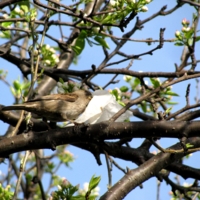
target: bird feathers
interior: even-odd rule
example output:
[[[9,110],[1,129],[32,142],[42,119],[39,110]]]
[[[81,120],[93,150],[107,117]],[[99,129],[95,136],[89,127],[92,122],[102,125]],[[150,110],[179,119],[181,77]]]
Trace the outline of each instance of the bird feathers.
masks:
[[[37,114],[39,117],[43,117],[51,121],[56,121],[54,122],[62,121],[73,120],[77,118],[85,109],[92,97],[91,93],[89,91],[79,90],[69,94],[54,94],[45,96],[31,100],[21,104],[17,104],[12,106],[8,106],[3,108],[2,111],[15,110],[23,110]]]

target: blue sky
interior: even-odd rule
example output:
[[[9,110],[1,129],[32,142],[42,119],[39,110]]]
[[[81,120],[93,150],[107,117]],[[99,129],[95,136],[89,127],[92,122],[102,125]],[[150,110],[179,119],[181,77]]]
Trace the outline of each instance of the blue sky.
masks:
[[[84,182],[88,182],[92,176],[92,175],[101,176],[100,189],[100,194],[103,194],[106,190],[108,182],[107,170],[105,162],[105,156],[101,154],[101,159],[103,164],[102,166],[98,166],[92,154],[81,149],[71,146],[67,149],[72,152],[76,158],[75,162],[70,165],[70,168],[62,167],[59,171],[59,175],[62,177],[66,177],[73,185],[80,184],[82,188]],[[159,28],[166,28],[164,36],[165,39],[173,39],[176,30],[181,30],[182,27],[181,22],[184,17],[192,22],[192,13],[196,12],[190,5],[184,5],[177,11],[167,16],[160,16],[148,23],[144,24],[144,28],[140,31],[138,31],[130,38],[137,39],[144,39],[148,38],[159,39]],[[131,69],[137,71],[174,71],[174,63],[180,64],[180,58],[182,50],[182,47],[175,47],[173,43],[165,43],[163,48],[154,52],[153,56],[147,55],[143,56],[141,60],[135,60]],[[101,48],[96,46],[90,47],[88,44],[81,55],[77,65],[72,65],[71,69],[83,70],[91,68],[91,65],[94,64],[98,67],[102,60],[103,56]],[[156,188],[157,180],[154,177],[143,184],[143,189],[137,188],[128,195],[125,199],[127,200],[138,199],[142,200],[147,199],[156,199]],[[195,81],[190,80],[172,87],[174,92],[179,93],[179,97],[174,98],[175,101],[180,102],[178,106],[173,108],[173,112],[185,105],[185,92],[188,83],[191,83],[190,101],[194,103],[194,98],[196,94]],[[177,2],[173,0],[167,0],[163,1],[155,0],[148,6],[149,11],[145,13],[141,13],[137,16],[142,20],[150,16],[159,10],[162,6],[167,5],[167,10],[173,7]],[[121,49],[128,54],[139,54],[147,51],[157,46],[157,43],[150,46],[139,42],[129,42]],[[17,78],[21,76],[20,71],[15,66],[8,63],[1,58],[1,68],[8,71],[7,81],[11,83]],[[3,93],[0,97],[0,103],[4,105],[9,105],[13,104],[14,99],[8,87],[0,80],[0,88],[2,88]],[[170,188],[164,181],[161,185],[161,193],[160,200],[166,200],[171,198],[168,194]],[[112,76],[106,75],[102,75],[94,78],[94,81],[102,87]],[[119,180],[124,174],[114,167],[113,168],[112,176],[113,184]],[[130,162],[124,162],[119,159],[115,160],[124,168],[128,167],[128,168],[132,169],[136,167],[136,165]],[[179,141],[177,140],[165,139],[160,141],[160,144],[167,147]],[[4,134],[7,129],[8,125],[0,121],[0,128],[1,126],[0,135]],[[117,85],[112,85],[106,89],[122,86],[125,84],[122,76],[119,76],[120,83]],[[195,163],[195,155],[189,161],[185,161],[196,167],[200,168],[199,164]],[[139,146],[142,140],[140,139],[133,139],[132,146],[135,147]],[[108,52],[112,52],[114,46],[108,38],[107,41],[111,48]],[[128,66],[128,62],[115,66],[120,68]],[[115,34],[119,37],[123,35],[119,30],[115,30]],[[1,169],[5,174],[7,165],[1,165]],[[135,22],[132,22],[125,31],[130,30],[133,26]],[[55,35],[57,32],[50,29],[50,33]],[[54,43],[49,43],[49,39],[44,42],[54,46]],[[196,52],[199,52],[199,44],[198,44]],[[112,59],[112,61],[120,59],[117,57]],[[48,150],[44,154],[48,154],[52,152]],[[171,175],[172,180],[176,181],[173,179],[174,175]],[[4,41],[0,40],[1,45]],[[152,151],[156,149],[153,147]]]

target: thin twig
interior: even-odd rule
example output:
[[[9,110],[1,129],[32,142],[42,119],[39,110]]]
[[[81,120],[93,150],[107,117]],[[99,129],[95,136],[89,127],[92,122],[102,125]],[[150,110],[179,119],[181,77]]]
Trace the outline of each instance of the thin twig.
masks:
[[[109,189],[112,185],[112,174],[111,173],[112,169],[109,164],[109,156],[105,150],[104,151],[106,162],[108,174],[108,187]]]
[[[13,198],[13,200],[16,200],[17,198],[17,196],[18,192],[22,177],[25,167],[26,162],[28,157],[30,153],[31,152],[27,151],[26,150],[25,155],[21,161],[20,167],[20,171],[16,186]]]

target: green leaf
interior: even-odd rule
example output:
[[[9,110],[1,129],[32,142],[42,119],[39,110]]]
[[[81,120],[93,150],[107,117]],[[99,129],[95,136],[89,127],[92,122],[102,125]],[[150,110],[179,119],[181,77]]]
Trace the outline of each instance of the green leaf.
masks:
[[[195,146],[189,143],[187,143],[186,146],[186,148],[191,148]]]
[[[63,84],[64,84],[64,80],[61,78],[59,78],[59,82]]]
[[[194,30],[192,29],[189,31],[184,33],[186,39],[191,39],[194,32]]]
[[[10,25],[14,23],[12,22],[4,22],[3,21],[2,26],[6,28],[10,26]]]
[[[54,170],[52,169],[55,169],[55,167],[54,163],[50,162],[46,164],[44,170],[46,171],[44,172],[50,173]]]
[[[26,12],[25,18],[28,22],[33,21],[36,19],[37,15],[37,9],[36,8],[32,8],[28,10],[30,11],[27,13]]]
[[[28,90],[25,90],[23,94],[23,97],[27,97],[28,93]]]
[[[104,24],[102,23],[107,23],[111,22],[111,21],[113,17],[112,15],[107,15],[102,21],[101,23]]]
[[[177,42],[173,45],[178,46],[183,46],[185,44],[182,42]]]
[[[30,174],[26,174],[25,177],[26,177],[26,181],[30,184],[33,179],[33,176]]]
[[[113,91],[112,89],[111,95],[112,93],[115,97],[117,101],[118,99],[118,92],[115,88]]]
[[[166,103],[169,105],[174,105],[178,104],[178,102],[174,102],[170,101]]]
[[[17,80],[16,79],[13,83],[14,89],[16,90],[20,90],[21,89],[21,85],[19,81]]]
[[[150,78],[151,83],[153,84],[154,88],[156,88],[160,86],[160,81],[158,79],[154,78]]]
[[[70,185],[69,190],[69,197],[72,197],[73,194],[78,191],[79,188],[76,186],[74,186]]]
[[[102,46],[108,49],[110,49],[109,45],[107,44],[103,37],[96,36],[94,39],[95,40]]]
[[[200,40],[200,36],[197,36],[195,39],[195,41],[199,41]]]
[[[26,14],[28,12],[30,7],[29,0],[25,1],[23,1],[19,3],[20,9],[22,9]]]
[[[74,196],[69,199],[71,200],[85,200],[86,199],[85,196],[77,195],[79,196]]]
[[[9,30],[7,31],[2,31],[3,35],[2,34],[1,38],[10,39],[11,38],[11,34]]]
[[[21,89],[21,90],[25,90],[29,88],[31,84],[31,82],[26,82],[22,84]]]
[[[133,90],[140,84],[140,80],[137,78],[135,78],[133,84],[131,84]]]
[[[190,47],[193,43],[193,38],[189,38],[188,43],[188,44]]]
[[[85,39],[87,36],[87,32],[83,30],[82,30],[76,41],[75,45],[71,47],[76,54],[76,55],[80,55],[83,50],[85,46]]]
[[[75,44],[76,45],[71,47],[72,49],[76,54],[76,55],[80,55],[83,50],[85,46],[85,40],[83,39],[77,39]]]
[[[125,103],[121,101],[117,101],[121,106],[125,107]]]
[[[165,94],[172,96],[180,96],[176,93],[171,91],[166,91]]]
[[[78,38],[80,38],[85,39],[87,36],[87,32],[84,30],[82,30]]]
[[[97,186],[99,183],[101,179],[100,175],[99,177],[96,177],[93,175],[89,183],[89,189],[88,187],[89,191],[90,191],[97,187]]]
[[[167,114],[171,111],[173,107],[169,107],[166,111],[165,109],[165,113]]]
[[[120,91],[122,92],[126,92],[130,89],[126,86],[122,86],[121,88],[120,86]]]
[[[146,113],[147,111],[147,107],[146,102],[143,102],[139,105],[141,105],[142,111]]]
[[[16,92],[14,88],[12,87],[10,87],[11,92],[15,97]]]

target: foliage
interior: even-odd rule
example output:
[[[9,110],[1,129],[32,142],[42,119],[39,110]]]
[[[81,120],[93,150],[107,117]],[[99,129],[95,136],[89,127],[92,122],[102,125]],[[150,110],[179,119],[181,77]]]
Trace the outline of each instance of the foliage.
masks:
[[[98,184],[100,180],[100,177],[97,177],[93,176],[90,181],[88,185],[89,187],[86,186],[84,189],[85,190],[79,190],[79,185],[75,186],[72,186],[65,178],[61,180],[60,185],[57,185],[58,189],[58,190],[53,192],[51,195],[53,200],[65,199],[74,200],[78,200],[76,199],[82,200],[87,199],[91,200],[96,199],[96,198],[98,195],[98,193],[96,193],[92,192],[96,189]]]
[[[10,191],[11,188],[10,185],[7,185],[5,189],[0,183],[0,198],[3,200],[11,200],[13,196],[13,192]]]
[[[19,198],[30,199],[71,199],[90,200],[99,198],[99,187],[105,175],[97,176],[93,175],[89,182],[84,184],[84,188],[80,190],[79,185],[73,185],[66,178],[66,173],[62,179],[58,174],[61,168],[68,170],[72,162],[76,162],[75,156],[67,149],[69,144],[80,149],[92,153],[98,165],[102,164],[101,154],[105,155],[108,177],[107,190],[103,189],[100,199],[122,199],[152,177],[156,177],[159,181],[165,181],[171,188],[171,195],[173,199],[199,199],[199,193],[198,181],[200,177],[198,168],[187,163],[190,159],[191,153],[196,156],[200,148],[199,128],[199,80],[200,74],[198,69],[199,63],[199,28],[200,8],[199,1],[186,1],[182,0],[174,1],[172,8],[163,7],[158,9],[156,0],[99,0],[61,1],[57,0],[41,1],[18,0],[20,1],[0,1],[1,14],[0,25],[0,52],[1,60],[7,63],[0,70],[0,81],[4,83],[1,94],[10,89],[16,104],[53,93],[66,94],[82,89],[92,92],[96,90],[108,90],[115,98],[121,110],[113,115],[106,111],[106,117],[102,114],[106,106],[99,108],[103,122],[94,124],[76,124],[73,120],[74,126],[67,125],[63,123],[56,124],[29,113],[7,112],[2,110],[5,105],[0,105],[0,120],[10,125],[7,131],[1,135],[0,150],[1,163],[6,162],[7,174],[1,175],[0,199],[15,199]],[[176,24],[170,22],[170,27],[164,20],[159,24],[160,32],[152,25],[159,18],[163,19],[186,8],[192,10],[190,22],[186,17]],[[182,54],[180,60],[176,58],[175,68],[161,59],[168,54],[181,50]],[[116,183],[112,184],[112,173],[113,166],[124,173]],[[179,179],[171,180],[172,172],[182,179],[192,178],[193,183],[189,185],[183,185]],[[159,143],[164,138],[175,138],[180,141],[176,144],[170,141],[170,145]],[[121,122],[118,117],[129,111],[134,116]],[[12,64],[22,73],[21,77],[6,68]],[[133,146],[132,140],[136,138],[142,138],[142,143],[137,147]],[[129,169],[127,160],[135,163],[137,167]],[[115,158],[123,159],[124,163],[119,165]],[[156,154],[151,152],[151,147],[159,149]],[[87,173],[89,169],[84,169],[80,166],[81,173]],[[146,64],[146,68],[142,66],[150,56],[150,62]],[[45,176],[49,177],[49,183],[44,182]],[[139,66],[143,71],[137,70],[138,63],[143,63]],[[98,117],[91,112],[91,119]],[[174,39],[169,39],[172,35],[176,35]],[[170,49],[165,52],[165,45]],[[196,89],[193,83],[196,78]],[[172,34],[172,26],[176,28]],[[75,177],[78,181],[83,177]],[[14,80],[10,81],[9,74]],[[145,25],[150,24],[146,30]],[[61,114],[66,114],[64,109]],[[174,50],[170,53],[172,46]],[[48,149],[57,151],[46,151]],[[157,187],[159,192],[159,183]]]

